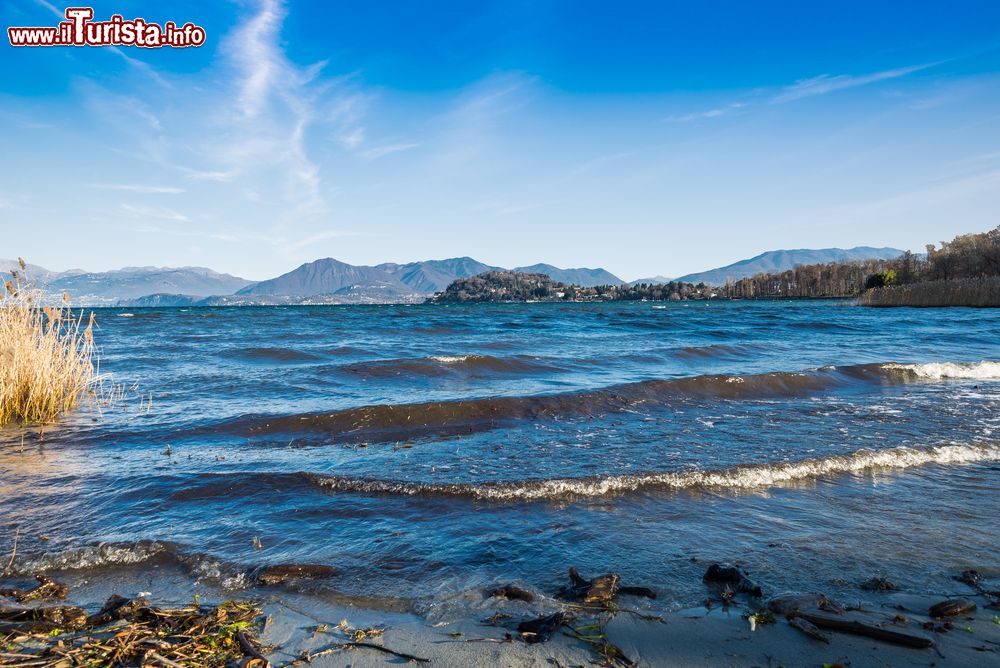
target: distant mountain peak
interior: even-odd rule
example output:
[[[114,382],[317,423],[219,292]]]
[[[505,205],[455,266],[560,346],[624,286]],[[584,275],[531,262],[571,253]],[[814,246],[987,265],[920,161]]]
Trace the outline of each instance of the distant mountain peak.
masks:
[[[696,284],[723,285],[728,280],[734,281],[761,273],[779,273],[793,268],[798,265],[878,259],[891,259],[902,255],[904,251],[888,247],[857,246],[849,249],[836,248],[814,249],[783,249],[767,251],[753,257],[711,270],[680,276],[676,281]]]
[[[513,271],[530,274],[545,274],[555,281],[569,285],[576,285],[584,287],[592,287],[600,285],[621,285],[626,282],[602,268],[575,268],[561,269],[549,264],[539,263],[534,265],[515,268]]]

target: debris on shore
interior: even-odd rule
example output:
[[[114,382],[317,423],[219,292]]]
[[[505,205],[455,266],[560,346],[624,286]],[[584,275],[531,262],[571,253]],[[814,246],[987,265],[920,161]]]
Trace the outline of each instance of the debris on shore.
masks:
[[[940,618],[957,616],[975,611],[977,606],[974,602],[966,598],[955,598],[942,601],[934,605],[929,608],[929,616],[933,618]]]
[[[232,601],[206,607],[195,602],[185,607],[171,609],[154,607],[143,597],[132,599],[112,595],[98,612],[88,615],[82,608],[72,605],[28,607],[0,607],[0,664],[15,666],[46,666],[52,668],[69,668],[73,666],[113,666],[138,665],[171,668],[220,667],[238,664],[244,668],[266,668],[269,664],[254,636],[262,610],[255,602]],[[65,598],[68,588],[40,575],[39,586],[25,592],[11,589],[2,590],[3,595],[18,602],[46,598]],[[33,591],[39,592],[37,597],[27,598]]]
[[[894,591],[898,590],[898,586],[891,581],[883,577],[873,577],[859,585],[862,590],[869,591],[881,592],[888,591]]]
[[[577,600],[586,603],[608,604],[619,594],[632,595],[655,599],[657,594],[651,589],[646,587],[630,586],[621,585],[620,576],[614,573],[605,574],[590,580],[582,578],[575,567],[570,567],[569,576],[571,583],[569,587],[563,589],[557,594],[559,598],[570,600]]]
[[[811,638],[824,643],[830,642],[830,637],[823,630],[834,631],[863,636],[890,643],[918,649],[933,647],[934,643],[932,639],[924,635],[887,627],[875,621],[854,614],[850,614],[825,596],[818,594],[780,596],[769,600],[768,607],[774,613],[783,615],[787,618],[790,625]]]
[[[763,597],[762,588],[751,580],[743,570],[735,566],[723,566],[717,563],[712,563],[702,578],[707,583],[724,586],[738,593],[745,593],[755,597]]]
[[[508,584],[496,588],[487,592],[487,596],[497,598],[520,601],[527,603],[531,603],[535,601],[535,595],[526,589],[514,584]]]
[[[290,581],[307,579],[312,580],[332,578],[340,572],[335,568],[327,565],[317,564],[279,564],[264,567],[256,573],[256,581],[262,586],[271,586],[285,583]]]

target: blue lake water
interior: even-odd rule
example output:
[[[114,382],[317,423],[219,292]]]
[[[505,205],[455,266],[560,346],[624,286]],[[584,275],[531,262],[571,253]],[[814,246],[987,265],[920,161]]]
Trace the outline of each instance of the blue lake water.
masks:
[[[948,591],[953,573],[975,567],[991,578],[1000,574],[1000,312],[993,310],[862,309],[840,301],[774,302],[297,307],[97,310],[101,371],[134,388],[132,399],[112,408],[87,408],[44,430],[8,428],[0,432],[0,537],[20,532],[18,569],[101,569],[159,559],[176,560],[198,578],[238,590],[251,586],[241,574],[261,564],[303,562],[336,565],[342,574],[323,585],[346,595],[400,597],[423,609],[467,591],[510,580],[548,592],[562,584],[569,564],[586,573],[617,571],[628,581],[656,588],[663,600],[682,606],[700,600],[706,561],[740,561],[769,591],[814,590],[847,594],[872,575],[888,575],[905,590]],[[135,397],[153,395],[150,407]]]

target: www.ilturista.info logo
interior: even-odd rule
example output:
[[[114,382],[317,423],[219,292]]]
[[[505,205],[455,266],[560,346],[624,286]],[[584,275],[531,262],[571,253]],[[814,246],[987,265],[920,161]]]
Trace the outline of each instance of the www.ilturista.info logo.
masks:
[[[206,40],[206,29],[189,22],[180,27],[170,20],[161,26],[141,18],[127,20],[115,13],[108,21],[92,21],[95,12],[90,7],[70,7],[65,10],[66,21],[61,22],[55,27],[11,27],[7,29],[10,44],[15,47],[86,46],[134,46],[148,48],[201,46]]]

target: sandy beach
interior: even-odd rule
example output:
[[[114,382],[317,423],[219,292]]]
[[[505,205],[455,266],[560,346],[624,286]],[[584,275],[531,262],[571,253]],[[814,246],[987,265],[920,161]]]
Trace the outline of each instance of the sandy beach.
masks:
[[[470,666],[561,666],[730,667],[995,666],[1000,660],[1000,614],[994,594],[956,581],[951,591],[921,594],[859,590],[856,600],[837,600],[845,612],[821,612],[810,603],[801,609],[843,620],[858,620],[872,627],[930,640],[930,646],[919,650],[855,634],[824,630],[827,642],[814,639],[792,626],[782,614],[759,616],[760,623],[751,624],[748,615],[790,595],[754,597],[741,593],[720,598],[718,589],[707,583],[705,605],[680,609],[667,603],[669,592],[660,592],[657,600],[618,593],[610,604],[573,603],[530,588],[534,601],[508,600],[475,588],[429,603],[347,597],[315,582],[295,581],[238,592],[214,589],[172,564],[144,564],[101,573],[74,571],[52,573],[71,588],[66,602],[94,611],[114,592],[129,597],[145,594],[153,605],[184,605],[195,599],[208,606],[233,598],[257,601],[263,611],[260,631],[254,634],[272,666],[354,667],[413,664],[463,668]],[[566,620],[539,643],[517,629],[522,621],[563,613]],[[971,600],[976,609],[956,616],[931,618],[929,608],[942,600]],[[41,601],[30,605],[45,606],[64,602]],[[608,652],[608,643],[621,653]]]
[[[881,605],[866,604],[866,611],[850,615],[913,634],[923,634],[934,639],[934,648],[911,649],[851,634],[829,633],[830,643],[810,639],[781,618],[752,630],[744,615],[746,606],[684,609],[663,615],[663,621],[647,621],[626,613],[578,617],[577,624],[593,623],[597,619],[606,620],[606,638],[637,666],[741,667],[854,666],[996,666],[1000,660],[1000,626],[993,620],[999,611],[985,608],[985,597],[976,597],[977,611],[952,619],[953,629],[939,633],[922,630],[923,623],[942,623],[927,616],[927,609],[937,598],[907,595],[881,596]],[[281,647],[268,656],[275,665],[284,665],[307,652],[314,654],[343,639],[327,633],[314,633],[316,626],[327,623],[332,628],[343,618],[355,626],[384,625],[387,631],[376,642],[394,650],[430,660],[431,665],[459,668],[469,666],[574,666],[601,665],[602,660],[588,644],[569,636],[568,627],[554,634],[547,642],[528,644],[516,638],[517,604],[502,606],[511,611],[510,628],[485,625],[471,618],[431,624],[413,615],[381,612],[350,607],[324,607],[289,598],[265,606],[271,620],[261,640]],[[375,666],[404,664],[406,660],[366,648],[339,650],[313,659],[311,666]],[[520,603],[525,618],[529,606]],[[516,639],[505,640],[508,632]],[[899,614],[905,621],[895,621]]]

